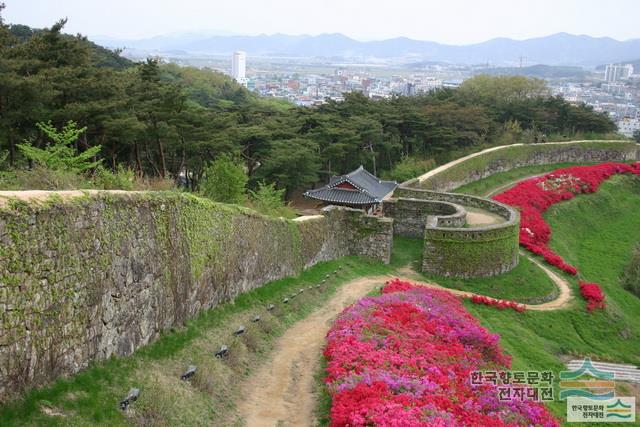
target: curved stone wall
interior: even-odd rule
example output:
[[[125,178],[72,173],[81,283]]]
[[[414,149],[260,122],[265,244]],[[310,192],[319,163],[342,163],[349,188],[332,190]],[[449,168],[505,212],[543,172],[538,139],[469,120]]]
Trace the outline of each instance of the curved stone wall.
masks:
[[[481,151],[459,159],[437,168],[419,177],[403,183],[401,187],[410,187],[441,191],[449,191],[468,183],[476,181],[494,174],[525,166],[559,163],[583,163],[587,162],[628,161],[640,159],[640,145],[629,141],[574,141],[572,142],[557,142],[537,144],[518,144],[496,147]]]
[[[469,195],[437,192],[412,188],[399,187],[394,194],[399,197],[428,202],[438,201],[458,205],[481,208],[504,218],[505,222],[500,224],[478,227],[445,227],[438,223],[427,223],[424,232],[423,271],[429,273],[442,276],[466,278],[494,276],[511,270],[518,264],[519,238],[519,213],[511,207],[495,201]],[[395,217],[394,222],[399,223]]]
[[[423,237],[425,228],[428,223],[443,227],[463,227],[466,222],[466,213],[463,208],[452,203],[432,200],[419,199],[408,197],[402,197],[383,201],[383,212],[385,217],[394,218],[393,231],[395,235],[418,238]]]

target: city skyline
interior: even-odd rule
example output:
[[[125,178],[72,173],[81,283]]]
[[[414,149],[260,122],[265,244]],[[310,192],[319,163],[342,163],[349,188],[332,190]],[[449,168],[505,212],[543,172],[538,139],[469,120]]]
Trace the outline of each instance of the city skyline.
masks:
[[[123,39],[142,39],[166,34],[208,31],[216,35],[303,34],[342,33],[354,39],[364,41],[403,37],[457,45],[478,43],[495,38],[504,37],[519,40],[544,36],[560,32],[597,37],[609,37],[622,41],[640,37],[634,21],[640,12],[640,3],[632,0],[613,0],[603,7],[601,2],[572,0],[560,2],[545,0],[536,2],[493,0],[482,2],[452,1],[445,4],[404,0],[398,0],[391,5],[387,2],[355,0],[347,3],[334,0],[322,0],[311,2],[280,0],[266,4],[255,0],[247,0],[240,9],[234,4],[213,4],[200,0],[186,0],[177,4],[173,2],[144,0],[133,2],[114,0],[108,3],[92,1],[62,0],[53,3],[42,0],[6,0],[6,21],[38,27],[49,26],[60,18],[68,17],[67,31],[92,36],[105,36]]]

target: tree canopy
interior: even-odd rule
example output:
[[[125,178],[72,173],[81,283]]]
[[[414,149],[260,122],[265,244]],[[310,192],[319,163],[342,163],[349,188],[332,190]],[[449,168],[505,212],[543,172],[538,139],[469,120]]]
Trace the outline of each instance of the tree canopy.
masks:
[[[259,182],[274,183],[278,189],[293,190],[327,180],[329,176],[348,172],[362,165],[380,176],[408,157],[446,161],[457,151],[503,142],[536,142],[552,136],[611,132],[616,128],[608,118],[583,105],[572,105],[560,98],[550,96],[543,81],[521,77],[500,77],[480,76],[465,81],[459,89],[446,89],[415,97],[395,97],[377,102],[359,93],[348,93],[341,102],[330,100],[315,108],[302,108],[258,97],[222,74],[212,70],[164,64],[153,57],[139,64],[120,57],[120,52],[103,49],[83,37],[63,34],[65,19],[46,29],[34,29],[21,25],[9,25],[2,21],[0,7],[0,159],[6,153],[5,164],[14,169],[27,168],[35,158],[19,147],[26,139],[34,150],[47,150],[52,137],[38,123],[50,123],[51,129],[60,129],[71,121],[84,130],[71,146],[75,156],[95,157],[111,170],[132,170],[139,176],[173,179],[185,175],[197,187],[210,163],[226,155],[240,160],[253,189]]]

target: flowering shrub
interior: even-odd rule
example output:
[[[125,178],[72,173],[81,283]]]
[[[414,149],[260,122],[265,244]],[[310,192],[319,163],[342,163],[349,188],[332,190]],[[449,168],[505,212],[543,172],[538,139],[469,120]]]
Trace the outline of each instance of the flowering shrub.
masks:
[[[601,289],[598,285],[594,283],[580,282],[579,284],[581,296],[587,301],[587,310],[591,312],[596,309],[605,309],[605,302],[604,304],[605,297]]]
[[[573,275],[577,274],[577,270],[567,263],[547,246],[551,236],[550,228],[541,215],[551,206],[559,202],[573,198],[575,194],[595,192],[603,182],[614,174],[629,173],[640,175],[640,164],[603,163],[598,165],[588,166],[578,166],[558,170],[540,177],[532,178],[521,182],[510,189],[494,197],[498,201],[520,209],[521,216],[520,231],[520,244],[530,251],[541,256],[550,264]]]
[[[503,353],[499,345],[499,337],[486,331],[464,308],[456,297],[445,291],[416,287],[406,282],[396,280],[389,283],[381,296],[364,298],[342,312],[327,335],[327,346],[324,353],[328,361],[325,380],[332,395],[331,422],[332,426],[505,426],[560,426],[542,404],[526,400],[500,401],[496,386],[491,384],[471,385],[470,374],[475,370],[501,369],[510,365],[510,358]]]
[[[640,163],[631,164],[613,163],[604,163],[597,165],[572,167],[558,170],[540,177],[532,178],[521,182],[510,189],[494,197],[498,201],[520,209],[521,216],[520,231],[520,245],[530,251],[543,257],[546,262],[572,275],[577,275],[577,269],[565,262],[563,258],[547,246],[551,236],[551,229],[541,215],[551,206],[559,202],[573,198],[575,194],[595,192],[603,182],[614,174],[629,173],[640,175]],[[597,293],[592,286],[587,286],[587,298],[581,283],[581,293],[588,303],[588,310],[592,311],[596,308],[604,308],[604,295],[598,285],[592,284],[598,289]]]
[[[526,311],[526,306],[518,303],[514,301],[502,300],[492,298],[484,296],[479,295],[475,295],[470,298],[473,303],[478,304],[482,304],[495,307],[501,310],[507,309],[508,308],[513,309],[519,312],[523,312]]]

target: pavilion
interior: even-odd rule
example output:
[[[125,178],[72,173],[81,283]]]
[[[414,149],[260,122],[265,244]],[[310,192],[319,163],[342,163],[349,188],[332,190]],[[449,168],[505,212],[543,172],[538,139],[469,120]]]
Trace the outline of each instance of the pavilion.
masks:
[[[381,180],[361,167],[345,175],[331,177],[329,184],[317,189],[309,190],[304,193],[305,197],[318,200],[328,205],[338,205],[362,209],[368,212],[374,211],[383,200],[390,197],[398,185],[396,181],[387,181]]]

